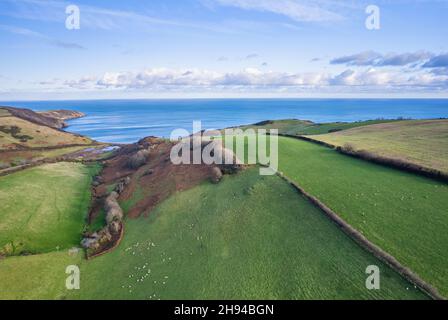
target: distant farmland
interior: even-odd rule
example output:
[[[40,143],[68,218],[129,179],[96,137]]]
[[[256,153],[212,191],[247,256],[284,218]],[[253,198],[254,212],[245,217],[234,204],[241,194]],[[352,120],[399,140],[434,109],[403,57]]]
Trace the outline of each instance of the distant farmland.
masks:
[[[372,120],[352,122],[339,122],[319,123],[315,123],[310,121],[291,119],[287,119],[285,120],[273,120],[263,121],[256,124],[241,126],[238,128],[245,129],[251,128],[256,129],[278,129],[280,134],[297,135],[315,135],[344,130],[375,124],[388,123],[398,121],[396,120]]]
[[[74,144],[80,144],[84,145],[92,143],[92,140],[84,137],[78,136],[46,126],[36,124],[23,119],[11,116],[1,116],[0,137],[0,150],[14,150],[18,148],[36,148],[62,146]]]
[[[439,170],[448,174],[448,120],[444,120],[419,120],[399,121],[360,127],[352,129],[311,137],[314,139],[338,146],[343,146],[348,145],[356,151],[364,150],[369,152],[374,155],[395,159],[417,164],[426,167]]]

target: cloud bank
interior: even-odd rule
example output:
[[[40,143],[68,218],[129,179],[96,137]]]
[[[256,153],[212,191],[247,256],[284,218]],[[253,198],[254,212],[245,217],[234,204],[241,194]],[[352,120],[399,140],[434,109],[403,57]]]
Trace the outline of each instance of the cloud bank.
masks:
[[[262,12],[266,12],[284,16],[298,22],[315,22],[338,21],[344,19],[342,15],[337,12],[337,8],[345,5],[347,1],[328,1],[316,0],[312,1],[308,0],[278,0],[274,1],[270,0],[214,0],[213,2],[222,6],[234,7],[246,10],[250,10]]]
[[[212,90],[232,89],[242,91],[260,90],[307,89],[314,89],[333,87],[343,87],[351,90],[354,89],[374,87],[385,90],[401,88],[421,88],[437,90],[446,90],[448,86],[448,75],[429,72],[404,73],[400,72],[385,71],[373,68],[369,68],[365,70],[356,70],[348,69],[336,74],[324,73],[295,73],[268,71],[264,71],[254,68],[250,68],[237,72],[220,72],[202,69],[182,69],[155,68],[137,72],[109,72],[97,77],[86,77],[77,80],[67,81],[63,85],[78,89],[112,89],[160,91],[167,90],[182,90],[199,89],[207,91]]]
[[[429,52],[425,51],[421,51],[410,53],[403,53],[399,54],[393,53],[384,54],[378,53],[374,51],[366,51],[359,53],[355,54],[336,58],[330,61],[331,64],[342,64],[350,66],[373,66],[377,67],[392,66],[405,66],[413,64],[421,64],[427,61],[437,60],[434,64],[438,63],[437,56]],[[448,62],[448,56],[445,55],[446,61],[444,62]]]

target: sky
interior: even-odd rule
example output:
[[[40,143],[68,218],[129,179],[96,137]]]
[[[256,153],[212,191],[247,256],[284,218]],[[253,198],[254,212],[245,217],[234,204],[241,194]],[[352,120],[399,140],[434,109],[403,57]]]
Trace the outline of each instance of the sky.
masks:
[[[371,0],[367,1],[329,0],[111,0],[85,1],[0,0],[0,101],[21,100],[115,99],[138,98],[288,98],[375,97],[448,98],[448,0]],[[76,17],[70,9],[79,9],[79,29]],[[366,10],[373,5],[377,11]]]

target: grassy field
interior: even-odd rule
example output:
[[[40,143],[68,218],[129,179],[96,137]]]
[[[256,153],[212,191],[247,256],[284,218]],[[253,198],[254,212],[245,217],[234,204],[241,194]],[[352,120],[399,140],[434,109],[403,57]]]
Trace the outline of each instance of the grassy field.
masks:
[[[72,265],[81,265],[83,262],[83,251],[70,255],[67,250],[58,252],[54,252],[28,256],[8,257],[0,261],[0,300],[9,299],[16,300],[33,299],[43,299],[47,300],[56,299],[64,299],[68,292],[65,286],[66,277],[69,276],[65,272],[67,266]]]
[[[46,252],[54,250],[58,247],[62,249],[78,245],[81,237],[90,200],[90,188],[91,178],[98,170],[98,166],[86,166],[75,163],[57,163],[40,166],[15,173],[0,178],[0,201],[1,205],[0,218],[0,247],[6,254],[19,254],[23,252]]]
[[[5,109],[0,108],[0,117],[4,117],[9,116],[11,115],[9,111]]]
[[[0,124],[0,150],[15,149],[17,144],[23,147],[37,147],[60,146],[71,144],[91,144],[92,142],[89,138],[78,136],[51,128],[46,126],[42,126],[16,117],[11,116],[9,117],[1,117]],[[16,134],[12,133],[9,131],[16,128],[20,129]],[[24,137],[23,141],[20,137]]]
[[[448,120],[413,120],[411,121],[404,121],[361,127],[354,129],[323,135],[313,137],[314,139],[326,142],[337,146],[352,145],[355,150],[365,150],[380,156],[402,160],[442,171],[448,173]]]
[[[281,299],[426,299],[423,294],[348,238],[319,211],[277,176],[261,177],[256,169],[250,169],[236,176],[228,176],[218,185],[206,183],[188,191],[178,193],[161,204],[149,217],[126,221],[126,234],[120,246],[109,254],[87,261],[80,261],[61,252],[33,257],[12,257],[0,262],[0,278],[8,277],[8,281],[0,284],[0,298],[13,298],[122,299]],[[76,262],[81,268],[81,291],[64,291],[65,266]],[[365,289],[365,267],[374,264],[381,268],[381,290],[373,291]],[[46,276],[42,285],[37,285],[37,279],[49,272],[55,273],[53,277]],[[28,277],[20,278],[27,271]],[[21,279],[17,285],[14,279]]]
[[[279,170],[330,207],[349,223],[364,234],[369,239],[397,258],[400,262],[409,267],[427,281],[437,287],[442,294],[448,296],[448,243],[448,185],[440,182],[342,155],[335,151],[315,144],[291,138],[279,138]]]
[[[394,122],[397,120],[374,120],[351,122],[341,122],[319,123],[314,123],[309,121],[290,119],[285,120],[279,120],[269,121],[266,123],[262,123],[259,125],[254,125],[242,126],[239,128],[245,129],[249,128],[258,129],[278,129],[280,134],[299,135],[312,135],[323,134],[335,131],[347,130],[347,129],[382,123]]]
[[[49,159],[56,158],[61,156],[79,151],[86,149],[86,146],[76,146],[74,147],[63,147],[55,149],[43,150],[31,150],[9,151],[0,153],[0,164],[3,163],[3,164],[12,165],[12,166],[41,159]]]

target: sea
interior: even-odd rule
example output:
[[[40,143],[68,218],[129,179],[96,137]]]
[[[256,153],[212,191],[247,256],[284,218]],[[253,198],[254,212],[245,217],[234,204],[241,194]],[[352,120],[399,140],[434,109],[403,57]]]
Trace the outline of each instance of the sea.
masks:
[[[193,129],[193,121],[201,121],[202,129],[216,129],[259,122],[264,120],[295,119],[310,120],[317,123],[334,122],[350,122],[374,119],[394,119],[398,118],[415,119],[448,118],[448,99],[190,99],[186,100],[102,100],[38,101],[2,101],[0,105],[28,108],[37,111],[56,109],[67,109],[85,112],[85,117],[68,121],[67,131],[88,136],[98,141],[114,143],[131,143],[148,136],[170,137],[171,132],[176,129],[184,129],[192,133]]]

